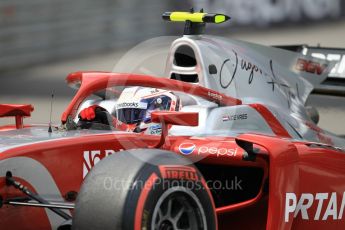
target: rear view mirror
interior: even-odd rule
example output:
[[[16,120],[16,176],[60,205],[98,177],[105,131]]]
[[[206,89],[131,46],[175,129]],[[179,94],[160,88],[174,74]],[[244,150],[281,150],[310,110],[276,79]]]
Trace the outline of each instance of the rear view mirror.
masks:
[[[165,140],[168,134],[169,125],[190,126],[198,126],[199,122],[199,117],[197,112],[187,112],[167,111],[157,111],[151,113],[151,121],[156,123],[160,123],[162,124],[162,128],[161,137],[159,143],[154,146],[150,146],[153,148],[158,148],[162,146],[165,142]]]

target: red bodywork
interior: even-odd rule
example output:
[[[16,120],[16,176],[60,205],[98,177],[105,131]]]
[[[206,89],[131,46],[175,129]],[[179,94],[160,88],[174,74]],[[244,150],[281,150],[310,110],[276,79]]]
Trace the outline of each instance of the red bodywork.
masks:
[[[57,194],[41,194],[46,196],[56,195],[68,202],[74,202],[74,198],[67,196],[72,192],[78,192],[84,177],[98,161],[110,154],[114,154],[118,151],[135,148],[151,148],[155,145],[180,155],[182,154],[181,148],[185,145],[194,146],[193,152],[184,155],[194,161],[207,180],[229,170],[253,170],[259,174],[245,177],[250,181],[253,177],[258,178],[256,187],[251,183],[247,186],[254,186],[252,190],[233,194],[240,199],[222,202],[229,199],[226,195],[211,191],[215,200],[218,217],[219,229],[331,229],[343,229],[345,225],[343,214],[345,202],[343,194],[345,190],[345,157],[344,153],[329,146],[318,144],[292,140],[288,132],[264,105],[254,104],[249,105],[259,112],[272,129],[275,135],[271,136],[254,133],[226,137],[208,136],[204,137],[176,136],[166,136],[163,145],[159,145],[160,136],[132,133],[123,133],[111,132],[56,139],[28,144],[7,149],[0,154],[0,163],[8,162],[18,159],[34,163],[20,168],[0,168],[1,172],[11,170],[15,178],[39,194],[39,188],[35,185],[47,183],[47,187],[57,187]],[[66,78],[69,84],[81,83],[79,91],[62,116],[62,123],[66,122],[69,116],[74,117],[79,106],[85,97],[101,89],[120,85],[125,86],[138,85],[162,88],[190,93],[217,103],[221,106],[235,106],[241,104],[241,101],[199,86],[173,80],[156,78],[147,76],[105,73],[75,73]],[[49,211],[40,208],[3,205],[0,209],[0,226],[10,229],[44,229],[51,228],[52,221],[49,217]],[[0,196],[4,199],[23,197],[22,193],[5,184],[5,176],[0,177]],[[246,151],[241,143],[252,143],[255,149],[255,158],[248,160]],[[295,207],[301,208],[294,218],[294,212],[289,212],[287,208],[293,206],[295,201]],[[319,193],[328,195],[320,206]],[[16,176],[17,172],[26,170],[28,176]],[[42,168],[29,168],[33,165],[38,165]],[[49,175],[39,174],[42,170]],[[44,181],[48,177],[53,180]]]
[[[23,128],[23,118],[31,116],[31,113],[34,109],[32,105],[23,105],[5,104],[1,104],[0,107],[0,118],[3,117],[15,117],[16,127],[18,129]]]

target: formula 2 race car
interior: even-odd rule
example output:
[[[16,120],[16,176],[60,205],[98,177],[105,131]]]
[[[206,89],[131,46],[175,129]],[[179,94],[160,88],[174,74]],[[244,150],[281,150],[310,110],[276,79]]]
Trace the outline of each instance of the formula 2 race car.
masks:
[[[189,12],[166,12],[162,17],[167,20],[185,22],[184,36],[172,42],[166,62],[165,76],[159,77],[129,73],[95,72],[78,72],[70,74],[67,78],[68,85],[79,90],[62,115],[61,125],[36,126],[23,124],[23,118],[29,116],[34,108],[30,105],[0,104],[0,117],[15,117],[16,125],[2,126],[0,130],[0,229],[152,229],[156,230],[199,229],[345,229],[345,140],[319,128],[317,124],[318,117],[315,110],[305,107],[305,102],[311,91],[327,79],[336,63],[300,52],[289,51],[281,47],[266,47],[245,42],[203,35],[204,28],[207,23],[222,23],[229,19],[227,15]]]

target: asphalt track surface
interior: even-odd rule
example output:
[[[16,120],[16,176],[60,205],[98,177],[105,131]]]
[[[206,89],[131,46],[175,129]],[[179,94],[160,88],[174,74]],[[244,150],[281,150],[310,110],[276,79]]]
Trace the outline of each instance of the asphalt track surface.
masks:
[[[65,78],[68,73],[83,70],[90,70],[111,71],[119,58],[126,52],[124,51],[114,51],[108,53],[72,59],[67,60],[4,73],[0,73],[0,103],[25,103],[34,104],[35,110],[31,118],[25,119],[25,123],[45,123],[49,122],[51,92],[54,91],[53,114],[52,119],[54,123],[59,124],[60,116],[74,94],[74,90],[70,89],[65,83]],[[308,26],[304,25],[299,27],[266,29],[253,31],[249,30],[229,34],[228,37],[268,45],[305,44],[314,45],[321,44],[321,46],[336,47],[345,47],[345,21],[339,22],[316,24]],[[320,126],[325,129],[340,135],[345,135],[345,97],[340,97],[313,95],[309,99],[307,103],[313,105],[318,108],[320,115]],[[13,123],[13,118],[4,118],[0,120],[0,125]]]

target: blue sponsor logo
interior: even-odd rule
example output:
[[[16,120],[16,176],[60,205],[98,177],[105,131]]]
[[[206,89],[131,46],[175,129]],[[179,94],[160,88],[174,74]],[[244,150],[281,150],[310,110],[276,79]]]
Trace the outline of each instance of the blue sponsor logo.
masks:
[[[191,143],[182,143],[181,145],[180,143],[179,149],[180,153],[182,153],[184,155],[190,155],[194,151],[196,147],[195,144]]]
[[[151,134],[156,135],[161,134],[161,125],[152,125],[154,126],[150,126],[149,129],[149,134]]]

